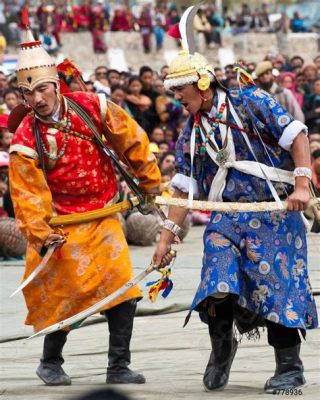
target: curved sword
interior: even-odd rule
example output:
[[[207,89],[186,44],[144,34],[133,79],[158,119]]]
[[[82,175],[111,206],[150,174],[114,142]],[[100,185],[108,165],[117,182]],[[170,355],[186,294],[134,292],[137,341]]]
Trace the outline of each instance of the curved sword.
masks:
[[[87,309],[82,311],[75,315],[59,322],[48,327],[42,330],[27,338],[27,340],[37,337],[45,335],[75,324],[94,314],[126,292],[131,288],[137,284],[146,277],[146,276],[159,267],[151,261],[150,265],[143,271],[135,277],[130,280],[121,287],[114,292]],[[175,258],[175,251],[171,249],[171,255]]]
[[[47,251],[45,255],[40,263],[25,280],[10,296],[10,298],[11,298],[19,292],[29,284],[44,268],[53,254],[57,247],[61,245],[61,241],[55,241],[50,244]]]

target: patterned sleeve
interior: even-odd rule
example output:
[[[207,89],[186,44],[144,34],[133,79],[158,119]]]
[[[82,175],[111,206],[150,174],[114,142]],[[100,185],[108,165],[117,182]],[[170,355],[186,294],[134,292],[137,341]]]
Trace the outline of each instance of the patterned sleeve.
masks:
[[[144,131],[123,109],[108,100],[107,105],[106,113],[104,121],[107,132],[107,139],[118,155],[123,156],[130,164],[140,182],[139,184],[144,191],[150,192],[159,190],[161,179],[160,173],[155,156],[149,150],[149,139]]]
[[[307,135],[307,127],[301,122],[293,118],[284,107],[277,102],[269,93],[255,87],[254,89],[246,93],[244,97],[246,108],[254,121],[258,129],[263,131],[266,134],[273,137],[281,147],[290,152],[293,141],[302,130]]]
[[[36,251],[40,252],[45,240],[49,234],[55,231],[47,224],[53,214],[52,205],[52,196],[42,171],[38,166],[38,161],[27,156],[21,153],[14,152],[10,156],[9,172],[10,192],[13,203],[16,218],[19,222],[20,229],[31,245]]]

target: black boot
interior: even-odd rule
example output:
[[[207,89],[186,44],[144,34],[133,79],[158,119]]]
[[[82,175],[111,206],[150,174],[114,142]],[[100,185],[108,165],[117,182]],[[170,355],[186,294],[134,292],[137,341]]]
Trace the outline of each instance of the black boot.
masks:
[[[216,313],[216,317],[208,317],[209,327],[212,349],[208,363],[204,374],[203,381],[206,390],[222,390],[227,385],[231,367],[237,348],[238,344],[236,340],[233,336],[233,308],[232,299],[227,299],[222,303],[215,306]]]
[[[38,376],[45,384],[50,386],[67,385],[71,385],[71,380],[69,376],[65,373],[61,366],[64,362],[62,355],[62,350],[67,339],[68,332],[58,331],[53,333],[46,335],[44,341],[43,354],[36,372]]]
[[[131,383],[142,384],[146,381],[144,376],[133,371],[128,368],[131,361],[131,356],[129,348],[133,327],[133,321],[136,308],[136,300],[125,302],[103,313],[107,316],[110,334],[109,338],[108,365],[106,383],[110,384]]]
[[[276,364],[276,368],[274,376],[267,380],[264,389],[266,393],[273,394],[277,392],[277,390],[288,390],[297,388],[305,384],[305,379],[303,373],[304,370],[302,362],[299,356],[300,352],[300,344],[291,347],[285,348],[274,348],[275,354]]]

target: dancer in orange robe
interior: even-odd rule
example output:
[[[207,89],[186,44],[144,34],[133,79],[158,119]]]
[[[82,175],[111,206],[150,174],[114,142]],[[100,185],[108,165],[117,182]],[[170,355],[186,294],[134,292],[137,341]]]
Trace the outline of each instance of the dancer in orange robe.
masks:
[[[118,217],[114,215],[87,223],[69,225],[55,230],[48,223],[52,216],[90,211],[102,208],[117,201],[117,185],[115,173],[110,160],[95,141],[93,132],[81,119],[68,99],[74,102],[89,115],[99,134],[104,137],[108,145],[129,162],[138,179],[142,192],[155,193],[159,191],[160,176],[155,157],[150,153],[147,135],[120,107],[92,93],[74,92],[65,97],[59,94],[59,82],[56,68],[51,59],[38,42],[31,37],[28,43],[22,44],[17,67],[18,82],[25,100],[32,109],[23,120],[15,134],[10,151],[10,179],[11,193],[16,215],[22,231],[28,239],[25,279],[40,262],[48,247],[55,240],[67,239],[53,255],[46,266],[24,290],[28,313],[26,324],[32,325],[36,331],[74,315],[96,303],[119,288],[132,277],[132,269],[127,244]],[[129,348],[137,299],[143,297],[138,287],[133,287],[101,311],[107,316],[110,334],[107,376],[107,383],[145,383],[145,377],[127,368],[130,362]],[[36,374],[48,385],[69,385],[71,380],[61,367],[63,362],[62,351],[68,332],[60,331],[45,336],[43,355]],[[37,122],[40,146],[36,145],[34,126]],[[39,160],[41,151],[44,155],[45,175],[41,168]]]

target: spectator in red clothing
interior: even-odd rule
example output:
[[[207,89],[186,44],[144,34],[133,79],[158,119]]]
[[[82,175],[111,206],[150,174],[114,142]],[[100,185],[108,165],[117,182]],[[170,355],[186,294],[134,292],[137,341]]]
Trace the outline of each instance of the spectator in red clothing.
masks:
[[[296,99],[300,107],[302,107],[303,103],[303,95],[296,90],[296,80],[295,76],[296,75],[291,72],[281,72],[279,76],[278,81],[281,86],[290,90]]]
[[[140,15],[140,17],[138,22],[140,27],[140,31],[142,38],[143,44],[143,48],[145,53],[150,53],[151,49],[151,34],[153,30],[151,12],[149,7],[145,5]]]
[[[114,14],[114,16],[111,23],[111,31],[120,31],[125,32],[129,31],[133,28],[132,27],[129,20],[128,15],[124,10],[120,8],[116,8]]]
[[[92,34],[93,42],[93,48],[96,53],[107,53],[107,46],[105,42],[105,33],[108,27],[108,22],[105,16],[105,13],[103,7],[102,1],[98,0],[97,5],[92,9],[90,17],[90,30]]]

